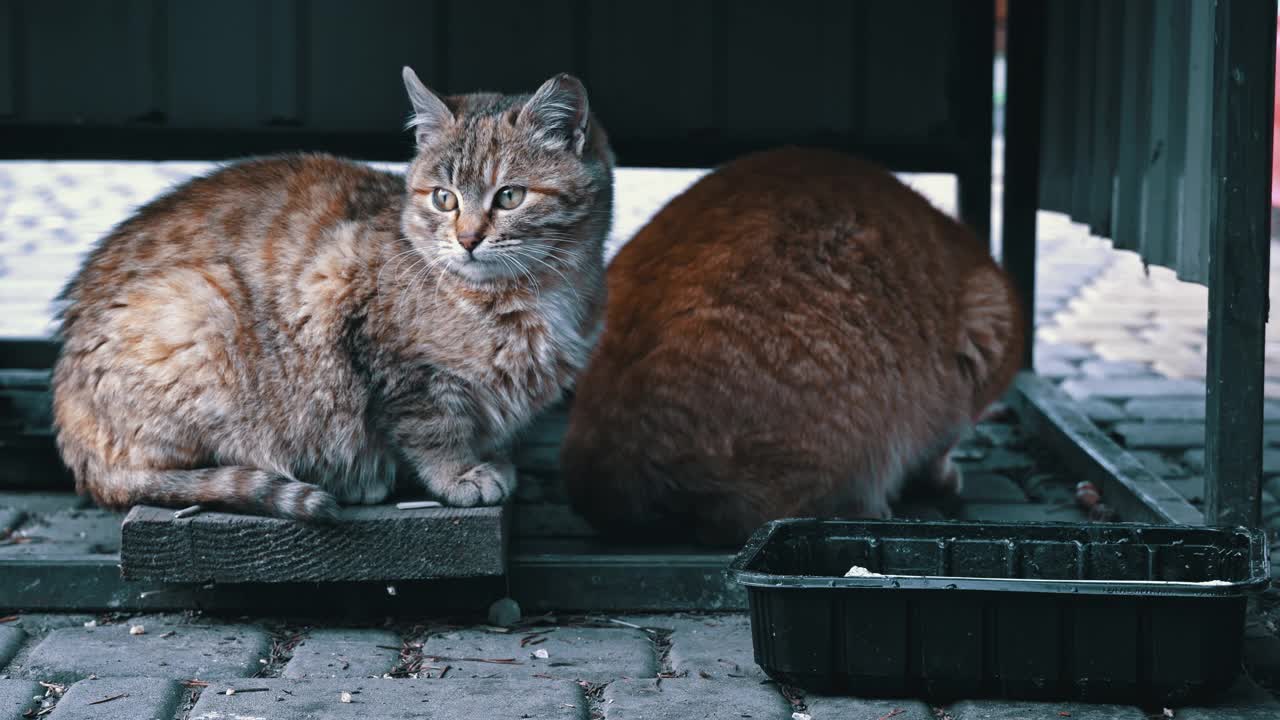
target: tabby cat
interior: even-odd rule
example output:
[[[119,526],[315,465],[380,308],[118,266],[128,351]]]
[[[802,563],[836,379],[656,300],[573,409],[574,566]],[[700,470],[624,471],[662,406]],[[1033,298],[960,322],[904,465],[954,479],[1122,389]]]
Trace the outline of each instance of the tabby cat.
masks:
[[[393,491],[396,464],[403,461],[432,495],[449,505],[497,504],[513,492],[515,473],[506,453],[510,438],[540,410],[558,399],[585,363],[598,333],[605,297],[603,247],[611,216],[613,159],[604,133],[592,117],[583,85],[567,74],[552,78],[530,96],[475,94],[440,99],[407,67],[402,74],[412,105],[417,152],[403,177],[321,154],[246,160],[192,181],[143,207],[105,237],[64,292],[63,345],[53,379],[57,443],[81,490],[111,509],[142,503],[181,507],[192,504],[306,520],[332,519],[340,503],[377,503]]]
[[[774,518],[798,516],[884,517],[909,478],[919,478],[922,488],[958,491],[962,479],[949,451],[988,406],[1006,390],[1019,366],[1023,346],[1021,314],[1014,287],[975,236],[882,169],[833,151],[782,149],[744,157],[707,175],[667,205],[617,254],[608,271],[609,304],[604,334],[577,386],[561,463],[575,508],[604,533],[669,538],[691,532],[704,543],[739,544],[759,525]]]

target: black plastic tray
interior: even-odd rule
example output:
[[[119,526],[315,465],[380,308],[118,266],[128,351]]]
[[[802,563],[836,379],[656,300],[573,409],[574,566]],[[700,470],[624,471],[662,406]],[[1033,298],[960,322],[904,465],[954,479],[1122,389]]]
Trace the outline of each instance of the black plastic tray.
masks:
[[[1265,587],[1269,580],[1267,544],[1261,531],[1169,525],[779,520],[760,528],[731,564],[731,571],[747,589],[756,662],[774,679],[812,691],[873,697],[1066,699],[1171,705],[1211,700],[1231,685],[1239,670],[1247,592]],[[881,577],[842,577],[855,564]]]

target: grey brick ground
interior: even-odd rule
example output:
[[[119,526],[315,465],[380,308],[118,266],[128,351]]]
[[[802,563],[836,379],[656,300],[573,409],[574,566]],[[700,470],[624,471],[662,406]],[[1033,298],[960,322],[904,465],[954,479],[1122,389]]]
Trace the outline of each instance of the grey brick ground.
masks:
[[[39,702],[33,698],[44,696],[44,690],[35,681],[19,680],[0,680],[0,720],[20,720],[29,711],[39,706]]]
[[[9,557],[62,554],[68,555],[114,553],[119,551],[120,524],[123,518],[122,514],[96,509],[62,511],[35,516],[34,521],[24,522],[14,535],[29,538],[27,542],[0,546],[0,556]]]
[[[969,473],[964,476],[963,487],[960,497],[965,503],[1027,503],[1027,495],[1020,487],[1006,476],[993,473]]]
[[[1125,401],[1138,398],[1203,398],[1205,394],[1205,386],[1203,382],[1163,378],[1090,378],[1070,380],[1063,383],[1062,389],[1074,399],[1081,400],[1090,398],[1117,401]]]
[[[1280,449],[1272,448],[1263,448],[1263,475],[1273,475],[1280,474]],[[1204,471],[1205,453],[1203,449],[1195,448],[1185,452],[1182,457],[1184,463],[1191,469],[1197,472]]]
[[[397,634],[382,630],[360,629],[320,629],[312,632],[297,646],[282,673],[284,677],[298,679],[304,678],[379,677],[393,669],[399,658],[399,652],[393,648],[400,648],[401,640]]]
[[[1096,423],[1103,424],[1109,424],[1121,421],[1128,417],[1125,411],[1116,404],[1105,400],[1091,398],[1080,401],[1079,405],[1089,419]]]
[[[267,688],[266,692],[224,694],[225,684],[213,684],[205,690],[191,712],[189,720],[370,720],[418,720],[422,718],[437,718],[448,720],[536,718],[540,720],[585,720],[588,711],[581,687],[572,682],[535,679],[505,678],[500,680],[394,680],[380,679],[258,680],[234,684],[238,688]],[[351,693],[349,704],[341,701],[343,692]]]
[[[27,639],[27,635],[21,628],[4,625],[0,625],[0,669],[4,668],[16,655]]]
[[[112,678],[80,681],[70,687],[49,716],[49,720],[171,720],[184,696],[186,688],[173,680],[149,678]]]
[[[749,618],[744,614],[698,616],[652,616],[624,618],[625,622],[672,631],[667,638],[670,644],[667,656],[671,671],[678,674],[701,677],[705,674],[714,678],[740,676],[761,680],[766,677],[754,660]]]
[[[1121,423],[1113,429],[1119,434],[1127,447],[1137,449],[1184,449],[1204,446],[1205,438],[1205,424],[1196,422],[1143,422],[1139,423]],[[1269,444],[1280,444],[1280,425],[1267,425],[1264,429],[1264,440]]]
[[[258,672],[261,659],[267,659],[270,645],[268,636],[258,627],[232,624],[205,626],[166,623],[157,618],[145,618],[124,623],[91,628],[75,627],[54,630],[40,642],[22,664],[21,674],[28,678],[61,682],[77,680],[93,675],[100,677],[125,677],[143,675],[176,679],[246,677]],[[144,624],[145,635],[129,635],[132,624]]]
[[[894,720],[937,720],[936,716],[928,705],[916,700],[881,700],[813,695],[806,695],[805,700],[807,707],[805,711],[813,720],[843,720],[855,718],[866,718],[873,720],[890,717]]]
[[[659,680],[631,680],[611,683],[604,691],[602,706],[605,720],[658,720],[675,719],[738,720],[742,718],[787,718],[792,708],[773,685],[745,679],[706,680],[696,677]]]
[[[1280,717],[1280,703],[1264,690],[1246,678],[1242,678],[1223,702],[1212,707],[1198,708],[1179,708],[1175,717],[1179,720],[1274,720]]]
[[[1061,720],[1068,717],[1072,720],[1146,720],[1147,716],[1139,708],[1116,705],[1093,705],[1074,703],[1040,703],[997,701],[965,701],[949,706],[946,710],[953,720]]]
[[[0,508],[10,508],[30,514],[42,514],[81,509],[88,507],[89,499],[65,492],[8,491],[0,493]],[[4,522],[0,522],[1,528]]]
[[[1013,473],[1029,470],[1034,467],[1034,460],[1027,454],[1017,451],[1004,448],[977,448],[975,457],[969,458],[958,452],[957,460],[961,461],[962,470],[967,473],[995,473],[1008,472]]]
[[[462,630],[433,635],[425,642],[423,656],[441,658],[428,664],[453,666],[448,678],[529,677],[537,675],[565,679],[605,682],[618,678],[650,678],[656,676],[658,669],[653,642],[644,632],[626,628],[582,628],[560,627],[536,631],[545,641],[536,643],[529,641],[521,648],[521,641],[535,632],[502,634],[478,630]],[[467,658],[494,659],[513,659],[517,664],[502,664],[479,662]],[[547,658],[537,657],[539,651],[545,651]]]

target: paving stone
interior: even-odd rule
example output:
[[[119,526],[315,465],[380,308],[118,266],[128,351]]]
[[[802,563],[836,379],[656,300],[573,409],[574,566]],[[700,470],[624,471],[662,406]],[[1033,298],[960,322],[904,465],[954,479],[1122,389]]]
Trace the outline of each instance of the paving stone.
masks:
[[[1139,708],[1119,705],[1085,704],[1068,702],[1058,703],[1048,703],[993,700],[989,701],[963,701],[948,707],[947,712],[953,720],[1060,720],[1068,716],[1071,720],[1146,720],[1147,716]],[[1177,717],[1182,718],[1180,710]]]
[[[287,678],[299,679],[304,678],[379,677],[393,669],[399,659],[399,652],[393,648],[401,647],[401,638],[396,634],[385,630],[367,629],[320,629],[312,632],[296,647],[282,674]]]
[[[1273,475],[1280,474],[1280,449],[1274,448],[1263,448],[1263,475]],[[1203,472],[1205,465],[1205,451],[1201,448],[1194,448],[1185,452],[1182,458],[1184,463],[1195,472]]]
[[[1070,343],[1038,342],[1034,349],[1035,356],[1037,363],[1044,358],[1051,358],[1063,361],[1080,361],[1089,359],[1093,357],[1092,351],[1083,345]]]
[[[18,720],[41,704],[33,698],[44,696],[44,689],[34,681],[22,680],[0,680],[0,720]]]
[[[710,720],[738,720],[745,717],[766,719],[789,717],[792,708],[773,685],[745,679],[728,679],[708,680],[694,677],[659,680],[630,680],[613,682],[604,690],[602,706],[605,720],[664,720],[670,718],[694,718]]]
[[[1198,504],[1203,503],[1205,498],[1205,480],[1203,476],[1163,478],[1167,484],[1191,503]]]
[[[1090,420],[1098,424],[1109,424],[1121,421],[1127,418],[1126,414],[1117,404],[1104,400],[1090,398],[1077,402],[1080,408]]]
[[[91,501],[86,497],[82,497],[70,492],[63,493],[23,491],[0,492],[0,508],[11,508],[23,511],[29,514],[42,514],[81,509],[85,509],[91,506]]]
[[[98,509],[63,511],[37,516],[22,525],[13,535],[29,538],[28,542],[0,546],[0,557],[21,557],[58,555],[113,554],[119,551],[122,514]]]
[[[189,715],[189,720],[386,720],[535,718],[542,720],[587,720],[587,705],[581,688],[573,682],[552,680],[507,678],[500,680],[459,679],[446,680],[374,679],[252,680],[252,688],[267,688],[265,692],[225,694],[227,685],[215,683],[205,690]],[[343,693],[350,693],[350,702],[342,702]]]
[[[27,639],[27,634],[21,628],[7,625],[0,625],[0,669],[4,668],[16,655]]]
[[[1125,404],[1125,411],[1132,417],[1146,421],[1203,422],[1206,416],[1205,398],[1158,398],[1133,400]]]
[[[1036,474],[1027,478],[1023,486],[1026,493],[1034,503],[1041,504],[1070,506],[1076,504],[1074,486],[1068,481],[1051,474]]]
[[[834,696],[806,695],[804,700],[808,708],[804,711],[814,720],[847,720],[867,718],[869,720],[891,717],[895,720],[935,720],[936,716],[928,705],[918,700],[884,700]]]
[[[178,679],[248,677],[261,667],[259,660],[269,657],[270,639],[260,628],[231,624],[212,626],[177,624],[153,617],[130,620],[115,625],[55,629],[35,647],[22,665],[21,675],[29,678],[65,682],[96,675],[100,677],[127,677],[141,674]],[[130,635],[130,626],[142,624],[146,633],[139,635]]]
[[[1037,375],[1054,382],[1081,376],[1081,370],[1075,365],[1066,361],[1050,358],[1035,361],[1035,370]]]
[[[979,449],[980,454],[972,459],[966,458],[963,454],[957,453],[956,460],[962,463],[962,469],[965,473],[1000,472],[1017,474],[1019,472],[1028,470],[1034,467],[1034,461],[1028,454],[1004,448],[994,448],[992,449]]]
[[[1084,362],[1080,369],[1083,375],[1092,378],[1128,378],[1141,377],[1145,378],[1156,377],[1150,367],[1145,363],[1130,361],[1116,361],[1099,359]]]
[[[754,659],[749,617],[744,614],[698,616],[650,616],[624,620],[645,627],[653,627],[671,630],[668,658],[672,671],[690,677],[708,675],[715,678],[741,676],[762,679],[766,677]]]
[[[1132,450],[1131,454],[1136,458],[1149,470],[1154,474],[1165,479],[1188,476],[1189,472],[1186,467],[1168,454],[1150,450]]]
[[[1221,702],[1211,707],[1195,707],[1179,708],[1176,713],[1177,720],[1274,720],[1280,716],[1280,703],[1266,691],[1247,678],[1242,676]]]
[[[545,638],[545,642],[521,647],[520,641],[532,633],[500,634],[477,630],[462,630],[430,636],[423,649],[424,656],[440,658],[431,664],[448,664],[454,667],[448,678],[528,676],[544,675],[556,678],[605,682],[618,678],[654,678],[658,670],[653,643],[645,633],[631,629],[559,627],[536,631]],[[478,662],[466,658],[513,659],[519,664],[501,664]],[[538,650],[546,651],[546,659],[534,656]]]
[[[1190,379],[1204,381],[1207,375],[1206,359],[1197,354],[1187,353],[1178,353],[1161,358],[1155,361],[1153,368],[1160,374],[1166,377]]]
[[[20,628],[32,636],[42,636],[55,629],[73,627],[83,627],[84,623],[95,620],[95,616],[87,614],[45,613],[23,613],[7,626]]]
[[[966,520],[981,521],[1026,522],[1087,522],[1086,514],[1074,505],[1059,504],[1005,503],[996,504],[988,503],[967,503],[962,507],[961,518]]]
[[[112,678],[108,679],[84,680],[73,684],[58,702],[53,712],[48,716],[49,720],[170,720],[184,697],[186,689],[175,680],[147,678]]]
[[[1203,446],[1205,441],[1205,426],[1200,423],[1120,423],[1112,429],[1121,437],[1123,446],[1132,449],[1183,449]]]
[[[1123,379],[1099,378],[1083,379],[1069,380],[1063,384],[1062,389],[1069,395],[1075,399],[1095,398],[1107,400],[1119,401],[1141,398],[1196,398],[1203,399],[1205,395],[1205,384],[1197,381],[1159,378],[1150,379],[1134,378]]]
[[[1020,487],[1006,476],[993,473],[971,473],[965,475],[960,496],[964,502],[981,503],[1023,503],[1027,502],[1027,496]]]
[[[988,422],[978,424],[974,431],[984,445],[998,447],[1005,447],[1022,444],[1022,433],[1017,425]]]

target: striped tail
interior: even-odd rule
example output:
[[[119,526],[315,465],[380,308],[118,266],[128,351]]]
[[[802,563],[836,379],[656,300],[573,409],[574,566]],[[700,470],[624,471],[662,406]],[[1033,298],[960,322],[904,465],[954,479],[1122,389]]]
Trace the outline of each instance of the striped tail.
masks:
[[[123,509],[133,505],[146,504],[179,508],[194,505],[240,513],[271,516],[311,522],[324,522],[336,519],[339,505],[333,496],[314,485],[291,479],[281,475],[246,466],[227,466],[206,469],[178,470],[112,469],[102,474],[86,485],[96,501],[105,506]]]

